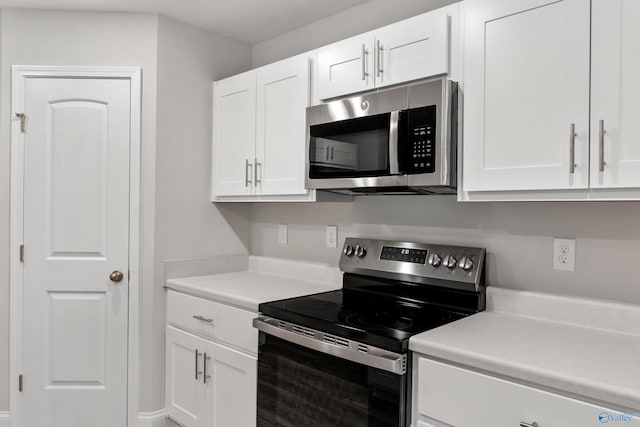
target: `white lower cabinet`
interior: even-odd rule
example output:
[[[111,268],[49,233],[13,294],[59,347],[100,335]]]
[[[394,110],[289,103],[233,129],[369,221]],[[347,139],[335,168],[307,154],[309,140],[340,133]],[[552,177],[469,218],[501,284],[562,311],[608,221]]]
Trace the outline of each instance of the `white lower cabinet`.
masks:
[[[257,402],[257,358],[254,350],[257,346],[257,332],[252,326],[250,319],[255,313],[170,291],[168,295],[168,323],[166,330],[166,412],[171,419],[185,427],[255,427]],[[247,347],[234,348],[238,344],[247,343],[247,337],[253,337]],[[203,329],[192,324],[193,319],[206,325]],[[228,337],[231,343],[217,341],[218,337]],[[176,307],[180,307],[181,316],[176,316]],[[219,327],[234,330],[219,331]]]
[[[621,412],[572,398],[439,362],[419,356],[416,363],[417,371],[414,375],[417,385],[414,389],[414,426],[427,427],[476,427],[480,426],[503,427],[511,427],[535,425],[547,427],[595,426],[608,421],[614,421],[619,417],[626,417]],[[633,417],[629,422],[633,423],[640,420]]]

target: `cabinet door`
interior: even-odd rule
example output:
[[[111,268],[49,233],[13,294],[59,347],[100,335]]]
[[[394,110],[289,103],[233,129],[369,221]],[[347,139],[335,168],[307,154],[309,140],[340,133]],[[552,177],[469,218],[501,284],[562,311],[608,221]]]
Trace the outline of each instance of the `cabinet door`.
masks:
[[[592,77],[591,188],[640,187],[640,101],[640,38],[640,3],[636,0],[593,0],[592,49]]]
[[[208,343],[207,356],[211,358],[207,362],[207,373],[210,377],[207,381],[207,399],[209,407],[208,422],[209,427],[256,427],[257,383],[257,358],[215,343]]]
[[[256,83],[255,72],[251,71],[223,80],[214,83],[213,134],[213,188],[214,196],[224,196],[245,195],[254,193],[253,176],[253,171],[255,155],[255,116],[256,112],[255,95]]]
[[[447,74],[449,69],[449,41],[448,32],[450,7],[423,14],[415,17],[383,28],[375,32],[376,37],[375,44],[376,56],[375,77],[376,87],[381,87],[432,76]]]
[[[264,67],[257,70],[257,106],[256,161],[254,177],[259,195],[295,195],[308,193],[305,187],[306,108],[309,104],[310,78],[308,56],[299,56]]]
[[[448,426],[463,427],[489,426],[494,427],[507,427],[536,423],[541,427],[598,426],[623,415],[618,411],[542,390],[438,362],[421,358],[418,364],[418,410],[420,414],[443,423]],[[627,422],[633,425],[639,418],[631,416]]]
[[[464,97],[463,186],[464,191],[538,190],[587,188],[589,183],[589,72],[590,2],[586,0],[489,0],[482,2],[471,2],[465,6],[465,41],[463,91]]]
[[[206,341],[189,334],[171,327],[166,327],[166,407],[167,415],[182,425],[192,427],[204,427],[206,423],[206,410],[205,391],[202,373],[203,369],[203,355],[206,350]]]
[[[374,51],[373,47],[374,37],[371,33],[367,33],[323,47],[318,51],[317,82],[318,99],[327,99],[367,90],[374,88]]]

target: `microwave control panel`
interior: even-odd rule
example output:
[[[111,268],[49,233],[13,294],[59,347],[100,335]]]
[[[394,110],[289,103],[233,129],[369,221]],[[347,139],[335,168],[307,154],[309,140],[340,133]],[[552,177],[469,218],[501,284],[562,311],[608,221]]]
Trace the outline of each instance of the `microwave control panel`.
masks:
[[[436,137],[436,106],[427,106],[425,107],[417,108],[404,111],[404,121],[406,136],[405,160],[404,165],[405,173],[411,174],[424,173],[435,173]]]

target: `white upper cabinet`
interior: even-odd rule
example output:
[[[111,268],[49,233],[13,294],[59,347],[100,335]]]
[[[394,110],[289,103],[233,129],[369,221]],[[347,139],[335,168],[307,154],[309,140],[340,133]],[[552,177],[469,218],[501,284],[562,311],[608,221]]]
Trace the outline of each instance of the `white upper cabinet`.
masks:
[[[232,77],[214,83],[213,140],[213,201],[303,200],[312,200],[315,193],[304,189],[305,142],[306,134],[305,111],[310,99],[310,58],[305,55],[300,55]]]
[[[214,149],[213,167],[214,173],[214,192],[216,196],[243,195],[249,195],[254,193],[253,176],[256,124],[256,78],[254,72],[248,72],[214,83],[213,131]]]
[[[272,195],[307,194],[305,187],[306,108],[309,104],[309,67],[309,59],[303,56],[284,61],[259,69],[257,73],[257,116],[255,184],[259,193]]]
[[[350,38],[319,49],[317,70],[318,74],[317,84],[318,98],[327,99],[350,93],[365,91],[374,88],[374,62],[373,37],[372,32],[362,35]]]
[[[590,2],[586,0],[488,0],[471,2],[465,7],[464,41],[464,76],[463,80],[464,110],[463,190],[468,191],[544,190],[588,188],[589,183],[589,68]]]
[[[640,24],[640,2],[636,0],[593,0],[592,34],[591,95],[591,188],[619,188],[640,187]]]
[[[408,19],[398,24],[386,26],[375,32],[375,44],[376,58],[375,77],[376,87],[384,87],[431,76],[444,75],[449,72],[449,30],[450,16],[454,8],[443,8]]]
[[[457,21],[458,5],[453,5],[430,12],[357,36],[320,48],[318,52],[318,67],[317,90],[319,99],[327,99],[424,78],[446,75],[449,71],[450,55],[450,27],[452,15]]]

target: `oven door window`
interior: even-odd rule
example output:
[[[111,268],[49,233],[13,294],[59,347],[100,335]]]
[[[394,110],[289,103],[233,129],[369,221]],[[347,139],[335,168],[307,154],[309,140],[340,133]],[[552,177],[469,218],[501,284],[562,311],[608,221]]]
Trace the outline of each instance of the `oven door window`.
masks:
[[[310,126],[309,157],[309,178],[345,178],[389,175],[389,142],[391,113],[376,115],[323,124]]]
[[[407,426],[405,409],[407,392],[407,375],[397,375],[308,349],[260,332],[261,343],[258,361],[258,427],[290,427],[313,426],[352,427],[402,427]]]

